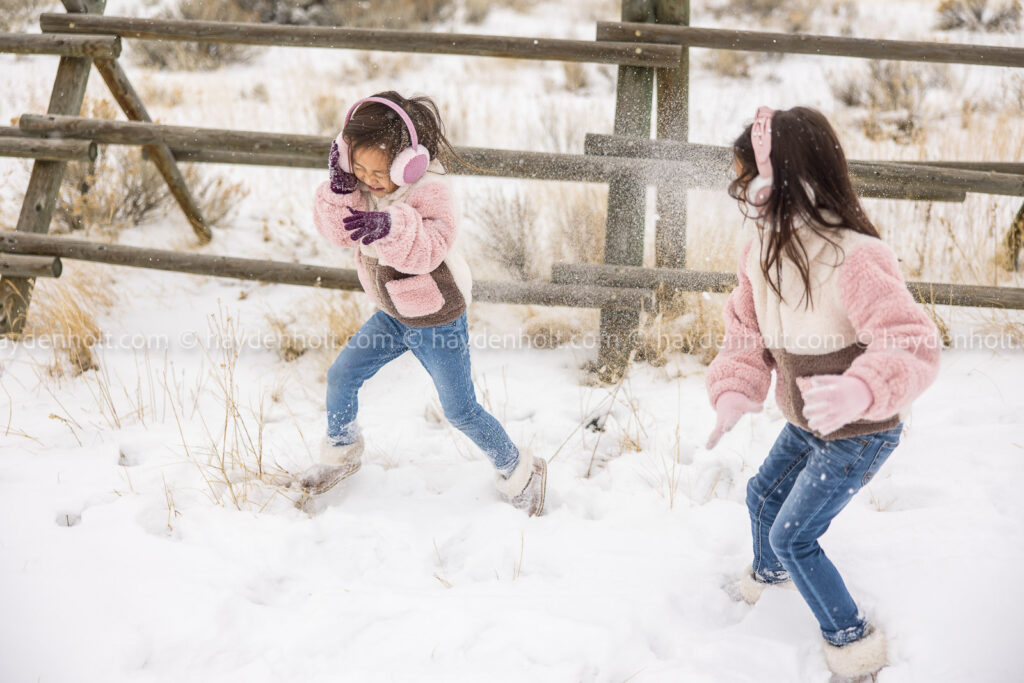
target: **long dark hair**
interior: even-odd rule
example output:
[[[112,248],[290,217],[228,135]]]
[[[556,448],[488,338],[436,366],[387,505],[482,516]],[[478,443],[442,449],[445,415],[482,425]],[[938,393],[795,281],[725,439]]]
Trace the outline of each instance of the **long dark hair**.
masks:
[[[773,173],[772,191],[757,215],[746,214],[760,223],[767,235],[767,245],[761,268],[770,287],[781,297],[780,284],[782,258],[788,258],[796,265],[804,284],[807,305],[812,305],[810,287],[810,266],[806,249],[796,230],[805,225],[832,244],[841,253],[841,249],[834,239],[835,230],[846,229],[876,237],[880,235],[865,213],[852,187],[846,158],[834,129],[820,112],[812,108],[795,107],[774,113],[771,128],[771,162]],[[752,124],[733,142],[733,152],[740,165],[738,177],[729,185],[729,194],[747,208],[747,187],[758,174],[751,138]]]
[[[381,148],[389,162],[411,144],[410,133],[399,115],[386,105],[378,102],[365,102],[358,107],[341,132],[348,142],[350,154],[357,150],[371,146]],[[405,98],[395,91],[385,91],[373,96],[390,100],[402,108],[412,121],[417,133],[419,143],[428,149],[431,159],[438,159],[446,167],[452,158],[461,160],[447,138],[437,105],[428,97]]]

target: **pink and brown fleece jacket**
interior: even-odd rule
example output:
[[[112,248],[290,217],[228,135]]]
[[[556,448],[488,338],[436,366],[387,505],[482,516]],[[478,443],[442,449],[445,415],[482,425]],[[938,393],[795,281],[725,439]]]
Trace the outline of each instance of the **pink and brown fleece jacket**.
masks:
[[[375,198],[361,182],[356,191],[348,194],[335,194],[327,180],[317,188],[314,203],[314,222],[319,232],[332,243],[357,250],[357,271],[362,287],[381,309],[401,322],[412,327],[430,327],[455,321],[466,309],[471,299],[472,278],[467,263],[454,248],[457,232],[455,216],[450,190],[442,175],[443,167],[435,161],[420,181],[399,188],[385,197]],[[390,215],[391,227],[389,234],[367,246],[352,239],[342,220],[351,214],[350,210],[383,211]]]
[[[812,304],[807,305],[797,267],[785,259],[780,276],[782,298],[771,289],[760,268],[767,241],[756,236],[743,250],[738,269],[739,284],[728,299],[725,310],[726,333],[723,348],[709,368],[706,382],[712,406],[725,391],[736,391],[759,403],[767,397],[773,368],[777,371],[776,400],[787,421],[811,432],[803,415],[803,401],[795,379],[808,376],[841,374],[862,379],[870,389],[874,400],[863,418],[821,438],[831,440],[878,432],[895,427],[901,420],[901,414],[934,381],[939,367],[940,343],[937,328],[911,296],[903,280],[895,254],[881,240],[846,229],[832,231],[838,250],[810,229],[798,231],[810,264]]]

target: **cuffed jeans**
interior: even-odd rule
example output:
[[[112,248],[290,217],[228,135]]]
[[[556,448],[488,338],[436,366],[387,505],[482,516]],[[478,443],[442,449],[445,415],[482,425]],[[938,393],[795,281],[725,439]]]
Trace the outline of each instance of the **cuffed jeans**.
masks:
[[[465,312],[453,322],[432,327],[418,328],[405,325],[383,311],[377,311],[348,342],[328,371],[326,399],[328,441],[333,445],[352,443],[359,436],[356,422],[359,388],[386,364],[408,351],[412,352],[433,379],[445,416],[451,424],[468,436],[488,457],[500,473],[507,474],[518,464],[519,453],[501,424],[477,402],[471,375],[467,321]]]
[[[775,584],[790,577],[818,620],[824,638],[833,645],[843,645],[861,637],[867,624],[859,612],[841,577],[818,543],[833,519],[877,472],[899,442],[902,424],[890,430],[851,438],[825,441],[788,422],[758,472],[747,484],[747,504],[751,519],[754,557],[753,568],[757,580]]]

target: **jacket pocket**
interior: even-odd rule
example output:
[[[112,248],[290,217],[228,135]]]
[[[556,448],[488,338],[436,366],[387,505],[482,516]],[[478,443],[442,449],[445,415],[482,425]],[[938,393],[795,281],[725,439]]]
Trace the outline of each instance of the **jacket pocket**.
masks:
[[[409,318],[417,318],[439,311],[444,304],[444,298],[430,273],[385,282],[385,286],[397,312],[402,316]]]

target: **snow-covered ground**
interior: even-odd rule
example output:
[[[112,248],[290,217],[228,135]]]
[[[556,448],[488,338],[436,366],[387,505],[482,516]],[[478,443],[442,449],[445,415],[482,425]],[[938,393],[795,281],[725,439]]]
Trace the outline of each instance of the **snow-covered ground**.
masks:
[[[594,354],[586,345],[545,350],[519,344],[519,331],[530,316],[566,317],[586,329],[593,315],[474,303],[471,319],[478,395],[524,449],[551,462],[546,515],[532,519],[497,500],[490,466],[442,418],[430,380],[409,355],[389,365],[361,392],[361,416],[369,448],[360,473],[303,511],[283,475],[309,465],[324,427],[325,315],[327,303],[356,295],[66,262],[63,278],[38,284],[36,306],[60,286],[81,298],[98,287],[113,301],[86,300],[104,337],[91,351],[97,368],[77,375],[42,339],[0,345],[0,681],[819,681],[827,678],[816,621],[795,592],[769,591],[755,608],[732,602],[721,588],[751,556],[743,489],[784,423],[775,405],[744,421],[711,453],[701,447],[714,422],[703,388],[704,367],[690,356],[671,356],[665,366],[638,365],[619,386],[593,386],[579,367]],[[1024,681],[1017,642],[1024,631],[1024,590],[1016,575],[1024,560],[1024,351],[1009,345],[1021,316],[940,309],[956,339],[936,384],[916,403],[899,450],[834,523],[822,542],[868,616],[889,634],[890,662],[878,681]],[[150,105],[155,118],[168,123],[317,133],[313,100],[325,93],[344,101],[386,88],[435,96],[459,144],[552,151],[579,151],[584,132],[611,133],[615,70],[588,64],[581,89],[568,89],[561,64],[375,53],[283,49],[265,51],[254,63],[207,73],[152,73],[125,63],[144,91],[181,94]],[[697,66],[691,103],[693,140],[727,145],[762,101],[821,106],[861,157],[1020,159],[1024,128],[1019,119],[1004,121],[1002,143],[963,144],[968,132],[938,116],[939,133],[913,147],[868,143],[824,83],[836,69],[859,69],[855,61],[789,57],[753,64],[764,79],[728,79]],[[245,183],[251,194],[203,252],[351,266],[311,225],[310,196],[322,172],[225,166],[220,172]],[[910,268],[924,259],[913,238],[919,224],[935,231],[917,242],[960,236],[959,250],[930,255],[922,274],[938,281],[968,254],[989,253],[1020,201],[973,196],[967,204],[930,208],[897,202],[869,204]],[[536,3],[528,15],[496,10],[483,25],[453,28],[491,33],[590,38],[594,19],[614,19],[616,3]],[[886,21],[886,37],[1024,44],[1022,37],[932,33],[933,3],[858,2],[858,27]],[[57,59],[0,55],[0,117],[44,109]],[[691,252],[727,251],[713,267],[728,267],[743,231],[727,200],[696,192]],[[174,212],[118,235],[122,243],[194,250],[187,225]],[[535,192],[552,184],[457,178],[469,238],[475,233],[474,206],[493,192]],[[1010,70],[975,68],[949,86],[966,98],[997,98],[1014,83]],[[0,159],[0,218],[12,225],[30,165]],[[309,337],[310,351],[287,363],[275,347],[281,330]],[[107,13],[152,15],[154,3],[113,1]],[[695,25],[732,25],[750,20],[715,17],[695,2]],[[814,30],[838,32],[843,15],[822,11]],[[104,97],[103,83],[94,77],[89,96]],[[989,266],[968,272],[983,281]]]

